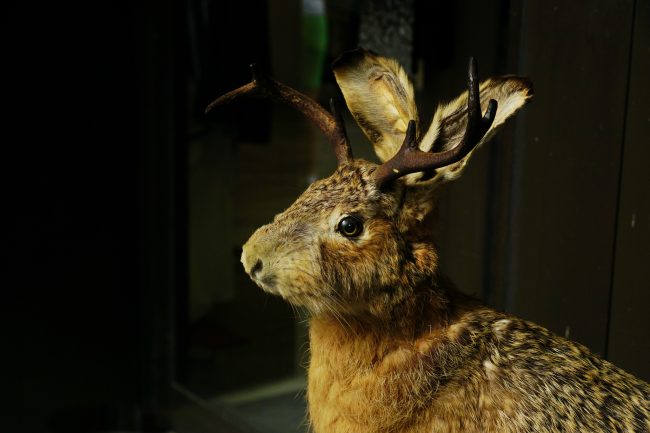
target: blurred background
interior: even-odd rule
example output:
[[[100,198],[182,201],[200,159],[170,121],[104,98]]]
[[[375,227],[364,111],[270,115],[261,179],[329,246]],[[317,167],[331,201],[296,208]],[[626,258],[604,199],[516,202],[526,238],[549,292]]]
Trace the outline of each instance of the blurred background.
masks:
[[[250,99],[205,115],[204,108],[214,97],[250,81],[248,65],[254,61],[272,76],[325,104],[331,96],[344,106],[329,65],[344,50],[362,46],[399,60],[413,79],[422,120],[430,119],[437,104],[464,91],[468,57],[477,57],[480,78],[505,74],[529,75],[535,86],[535,98],[491,143],[476,154],[462,178],[443,191],[436,227],[442,269],[466,292],[580,342],[646,381],[650,380],[650,177],[646,163],[650,160],[650,2],[640,0],[564,2],[501,0],[490,2],[404,0],[279,0],[275,1],[139,0],[79,2],[9,2],[3,8],[3,168],[8,226],[5,231],[6,260],[2,362],[2,432],[240,432],[306,432],[304,392],[308,344],[304,315],[252,285],[239,263],[241,246],[252,232],[290,204],[313,180],[329,175],[337,164],[328,143],[300,114],[270,101]],[[376,160],[365,137],[344,112],[355,156]]]

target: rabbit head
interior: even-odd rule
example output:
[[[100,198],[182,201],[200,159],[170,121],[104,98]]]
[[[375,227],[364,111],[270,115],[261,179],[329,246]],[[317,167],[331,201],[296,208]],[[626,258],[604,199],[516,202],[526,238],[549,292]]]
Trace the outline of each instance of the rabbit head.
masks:
[[[404,302],[419,286],[432,279],[437,269],[437,256],[427,218],[434,206],[436,189],[461,173],[473,151],[492,136],[497,129],[532,97],[532,86],[527,79],[513,76],[494,78],[478,83],[475,63],[471,60],[467,91],[448,104],[439,106],[428,129],[421,134],[412,84],[398,63],[363,49],[343,53],[333,64],[335,76],[351,113],[373,145],[381,165],[352,157],[340,116],[331,116],[312,100],[273,80],[255,76],[252,83],[233,92],[254,93],[274,97],[294,106],[308,115],[331,139],[339,160],[339,166],[331,176],[313,183],[288,209],[276,216],[272,222],[259,228],[244,245],[241,260],[247,273],[265,291],[281,296],[294,305],[303,306],[314,313],[329,312],[340,314],[382,314],[387,306]],[[232,92],[216,101],[216,105],[240,95]]]
[[[377,165],[361,160],[353,160],[340,165],[330,177],[315,182],[286,210],[274,218],[273,222],[258,229],[244,245],[241,259],[247,273],[265,291],[280,295],[293,304],[304,306],[314,312],[329,310],[349,313],[366,309],[371,298],[385,294],[397,295],[395,289],[406,285],[405,278],[421,276],[427,266],[435,267],[435,251],[427,246],[420,247],[408,239],[408,230],[402,230],[400,223],[404,207],[403,201],[407,191],[403,184],[397,182],[390,190],[382,191],[372,181]],[[424,268],[418,272],[415,266]]]

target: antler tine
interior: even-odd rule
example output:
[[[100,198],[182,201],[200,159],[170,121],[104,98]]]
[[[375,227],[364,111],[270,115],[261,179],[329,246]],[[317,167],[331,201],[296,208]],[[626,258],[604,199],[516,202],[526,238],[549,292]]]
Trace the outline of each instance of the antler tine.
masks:
[[[330,106],[331,112],[336,124],[337,132],[344,138],[338,144],[334,145],[334,150],[339,164],[352,160],[353,156],[349,142],[345,125],[342,115],[337,109],[333,98],[330,98]]]
[[[395,156],[381,165],[375,172],[375,183],[380,189],[392,181],[407,174],[443,167],[459,161],[467,155],[480,141],[493,123],[497,108],[497,102],[493,99],[489,101],[485,115],[481,118],[481,113],[477,65],[474,58],[470,56],[468,71],[468,116],[466,128],[463,138],[454,148],[443,152],[433,153],[420,151],[415,136],[415,121],[410,119],[403,144]]]
[[[339,164],[348,161],[351,157],[351,152],[344,125],[339,115],[333,115],[328,112],[312,98],[261,73],[255,64],[250,65],[252,78],[251,82],[219,97],[210,103],[206,108],[206,113],[219,106],[225,105],[242,96],[248,96],[269,97],[284,103],[300,111],[316,126],[324,133],[334,148]]]

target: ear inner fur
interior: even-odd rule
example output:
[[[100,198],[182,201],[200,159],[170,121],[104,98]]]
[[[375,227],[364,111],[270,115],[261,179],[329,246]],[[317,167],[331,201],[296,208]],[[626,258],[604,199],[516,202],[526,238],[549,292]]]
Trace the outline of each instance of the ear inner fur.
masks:
[[[429,175],[423,178],[411,177],[409,181],[414,182],[425,180],[431,183],[447,182],[458,177],[461,173],[474,152],[490,140],[509,118],[530,101],[534,94],[532,84],[528,78],[516,76],[492,77],[481,83],[479,88],[481,107],[487,109],[487,102],[493,98],[498,104],[498,109],[492,125],[479,142],[461,161],[446,167],[437,169],[434,176]],[[424,151],[440,152],[452,149],[462,138],[467,118],[466,114],[467,98],[468,94],[465,92],[447,104],[440,104],[433,117],[432,123],[420,141],[420,149]]]
[[[416,125],[419,121],[413,87],[405,71],[395,60],[379,56],[371,51],[360,48],[344,53],[333,62],[334,75],[345,98],[349,110],[372,144],[381,161],[385,161],[394,155],[401,145],[409,120],[415,120]]]

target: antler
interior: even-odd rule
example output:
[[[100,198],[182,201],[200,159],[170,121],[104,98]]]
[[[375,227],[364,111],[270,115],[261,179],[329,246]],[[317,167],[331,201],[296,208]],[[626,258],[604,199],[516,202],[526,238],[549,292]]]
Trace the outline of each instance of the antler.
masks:
[[[333,115],[329,113],[315,101],[309,97],[269,77],[259,73],[255,64],[250,64],[252,82],[229,92],[216,99],[207,106],[206,113],[216,107],[229,103],[238,97],[247,95],[263,97],[270,97],[286,104],[300,111],[316,125],[327,137],[334,149],[339,164],[352,160],[352,154],[342,117],[336,110],[332,99],[330,103]]]
[[[380,166],[375,173],[375,181],[377,186],[381,188],[394,180],[407,174],[429,170],[446,166],[459,161],[467,155],[480,141],[493,123],[497,108],[497,103],[493,98],[489,102],[485,115],[481,118],[481,113],[477,67],[475,59],[470,56],[468,71],[468,118],[465,133],[461,141],[453,148],[444,152],[434,153],[424,152],[419,149],[416,134],[415,121],[410,119],[403,143],[397,154]]]

